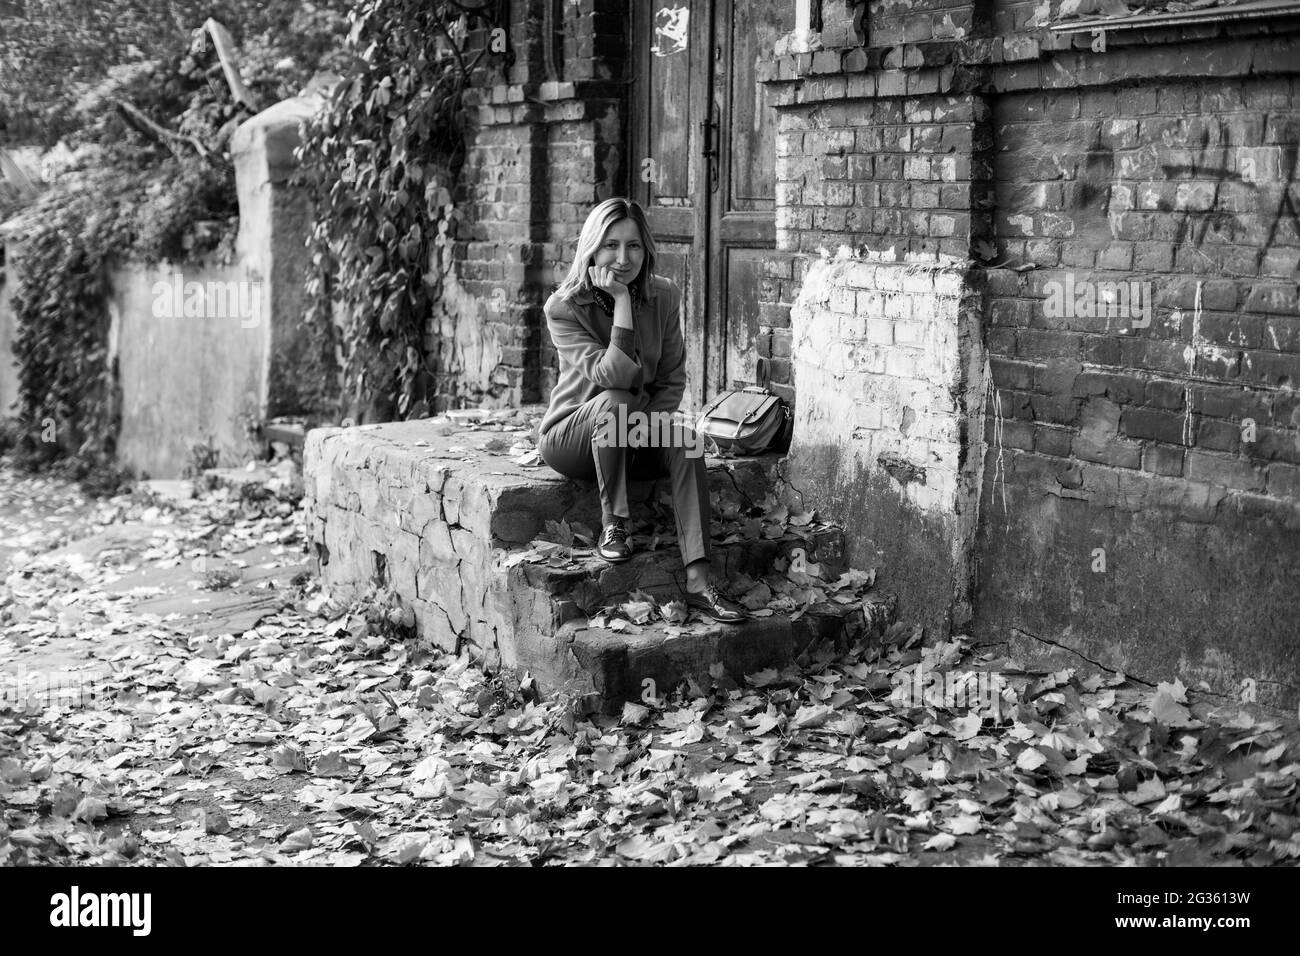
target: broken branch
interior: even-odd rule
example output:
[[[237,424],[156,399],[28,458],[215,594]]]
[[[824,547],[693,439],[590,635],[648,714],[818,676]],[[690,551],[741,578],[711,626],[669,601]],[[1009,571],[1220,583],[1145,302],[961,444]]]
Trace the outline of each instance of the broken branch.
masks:
[[[182,158],[176,144],[183,143],[193,148],[205,160],[209,160],[209,151],[202,143],[192,136],[187,136],[170,131],[154,122],[132,104],[118,100],[116,105],[133,128],[163,144],[178,158]]]

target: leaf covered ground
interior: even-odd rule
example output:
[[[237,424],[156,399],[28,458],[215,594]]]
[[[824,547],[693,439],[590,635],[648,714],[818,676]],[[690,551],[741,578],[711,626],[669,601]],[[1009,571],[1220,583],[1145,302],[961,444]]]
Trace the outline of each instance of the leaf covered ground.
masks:
[[[263,581],[275,607],[253,627],[227,633],[132,609],[137,593],[112,590],[113,582],[143,569],[195,568],[194,593],[213,593],[224,584],[198,557],[238,568],[241,554],[280,554],[286,567],[301,559],[301,514],[279,503],[254,505],[217,494],[179,509],[126,496],[93,503],[67,488],[2,469],[0,532],[20,542],[0,596],[0,667],[9,688],[0,711],[0,859],[5,863],[319,865],[769,864],[1293,864],[1300,856],[1296,827],[1300,742],[1294,723],[1247,705],[1078,669],[1034,674],[992,651],[954,642],[920,647],[917,630],[895,626],[882,645],[817,650],[785,670],[731,676],[626,707],[621,717],[577,717],[565,701],[528,700],[467,660],[436,652],[415,638],[408,611],[384,592],[342,607],[303,575]],[[20,680],[75,642],[93,697],[48,704],[16,693]],[[999,693],[997,721],[941,695],[901,695],[916,669],[991,681]],[[150,526],[148,540],[81,559],[51,558],[48,549],[68,538],[128,522]]]

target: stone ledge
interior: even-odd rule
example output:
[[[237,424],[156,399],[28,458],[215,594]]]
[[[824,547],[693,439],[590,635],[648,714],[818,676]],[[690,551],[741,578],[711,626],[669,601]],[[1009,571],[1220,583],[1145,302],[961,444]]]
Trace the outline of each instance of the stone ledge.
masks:
[[[575,482],[548,469],[523,467],[517,460],[532,444],[533,425],[540,408],[485,411],[454,411],[434,419],[308,432],[304,452],[308,545],[324,583],[344,601],[376,584],[394,589],[413,608],[421,637],[450,652],[467,648],[490,666],[535,676],[544,694],[563,689],[585,696],[596,692],[597,679],[587,668],[615,666],[560,635],[563,627],[638,587],[667,599],[681,586],[680,551],[674,542],[613,567],[593,555],[563,569],[511,559],[545,533],[547,521],[581,522],[596,531],[601,514],[595,482]],[[843,531],[823,528],[807,534],[715,545],[715,571],[727,576],[743,572],[759,578],[777,557],[801,545],[831,578],[845,568]],[[770,496],[783,502],[779,454],[740,459],[706,458],[716,513],[738,513]],[[764,620],[759,630],[787,635],[769,642],[773,662],[788,662],[793,651],[791,621],[775,617]],[[649,499],[656,482],[632,481],[628,490],[634,518],[653,515]],[[716,635],[665,647],[698,647],[686,656],[700,657]],[[811,612],[800,626],[805,629],[822,618]],[[674,661],[685,651],[671,650]]]
[[[522,547],[544,532],[547,520],[576,520],[598,529],[601,513],[596,482],[569,479],[546,467],[524,467],[508,451],[516,441],[531,445],[528,409],[517,409],[518,415],[500,419],[511,431],[475,430],[467,419],[438,418],[346,428],[322,428],[309,431],[304,450],[307,497],[365,515],[384,505],[400,530],[419,535],[434,518],[470,530],[496,548]],[[720,498],[732,497],[747,505],[759,502],[775,482],[771,471],[784,459],[779,453],[741,458],[706,457],[711,492]],[[643,509],[655,483],[648,480],[629,481],[629,505]]]
[[[656,695],[664,695],[685,679],[707,688],[711,678],[710,668],[721,665],[724,674],[739,684],[746,675],[768,667],[784,667],[817,641],[830,641],[842,649],[859,640],[879,639],[897,616],[896,600],[887,596],[857,605],[840,605],[829,602],[815,605],[795,621],[781,614],[734,624],[712,624],[670,637],[661,622],[633,634],[586,626],[585,620],[565,623],[557,635],[557,644],[568,648],[579,672],[561,687],[579,698],[587,712],[619,713],[625,701],[638,701],[652,680]]]
[[[661,600],[677,598],[685,584],[685,574],[676,545],[661,547],[652,552],[641,550],[642,542],[638,541],[633,557],[622,564],[612,564],[595,555],[574,559],[575,568],[555,568],[543,563],[519,564],[528,586],[541,590],[558,600],[572,604],[576,614],[589,615],[634,590],[641,590]],[[795,548],[804,550],[807,560],[823,566],[822,579],[833,580],[846,570],[843,560],[843,532],[839,529],[829,529],[806,538],[790,534],[778,539],[747,540],[728,544],[713,544],[713,570],[725,581],[742,574],[755,578],[761,577],[778,557],[788,559]]]

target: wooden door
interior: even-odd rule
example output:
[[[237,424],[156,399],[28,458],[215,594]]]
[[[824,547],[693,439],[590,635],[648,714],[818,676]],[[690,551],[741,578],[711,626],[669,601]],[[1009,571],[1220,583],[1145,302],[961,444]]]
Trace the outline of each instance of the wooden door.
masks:
[[[633,3],[633,90],[629,128],[629,191],[645,207],[658,247],[660,272],[673,278],[683,290],[683,322],[688,351],[688,389],[682,405],[693,410],[736,381],[754,382],[763,251],[774,248],[775,112],[766,104],[764,88],[755,82],[755,59],[769,54],[778,36],[793,26],[793,5],[786,0],[761,0],[748,4],[730,0],[658,0],[651,4]]]
[[[644,205],[657,247],[659,272],[674,279],[682,290],[683,330],[687,345],[688,388],[682,406],[693,410],[702,407],[705,382],[706,298],[707,276],[704,265],[707,254],[707,167],[700,118],[705,115],[710,91],[710,64],[707,56],[711,27],[710,0],[655,0],[651,3],[633,2],[633,90],[629,128],[629,195]]]
[[[711,392],[756,382],[763,262],[775,245],[775,152],[778,116],[768,101],[767,86],[756,81],[756,60],[769,57],[778,38],[793,29],[795,4],[785,0],[716,0],[713,37],[715,62],[712,89],[719,129],[719,145],[711,196],[708,232],[708,314],[710,318],[706,348]]]

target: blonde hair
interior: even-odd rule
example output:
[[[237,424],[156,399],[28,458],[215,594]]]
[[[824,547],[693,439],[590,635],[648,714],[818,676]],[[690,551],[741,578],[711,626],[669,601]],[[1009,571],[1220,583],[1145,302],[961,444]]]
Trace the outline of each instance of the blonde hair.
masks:
[[[646,301],[653,282],[656,259],[655,244],[643,209],[636,201],[617,197],[600,202],[589,214],[580,233],[573,261],[564,280],[557,287],[556,294],[566,300],[580,291],[594,292],[587,271],[609,228],[624,219],[631,219],[638,227],[645,252],[642,268],[631,291],[642,302]]]

